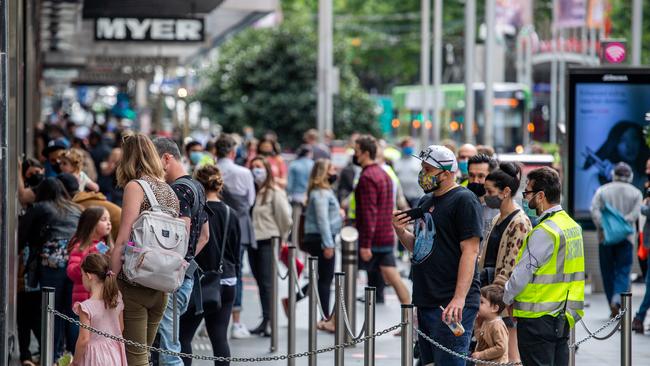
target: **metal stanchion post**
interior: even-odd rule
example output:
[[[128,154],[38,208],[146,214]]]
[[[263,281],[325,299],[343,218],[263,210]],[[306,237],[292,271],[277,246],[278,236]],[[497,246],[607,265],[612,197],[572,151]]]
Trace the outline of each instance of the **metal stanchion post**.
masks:
[[[296,337],[295,333],[296,329],[295,319],[296,297],[296,293],[297,271],[294,270],[296,265],[295,262],[296,247],[292,245],[288,249],[288,305],[289,309],[288,314],[288,329],[287,350],[289,355],[295,353],[295,349]],[[295,366],[295,359],[290,358],[286,360],[288,366]]]
[[[40,365],[52,365],[54,362],[54,329],[55,315],[47,309],[55,307],[55,289],[51,287],[42,287],[42,303],[41,310],[42,314],[41,319],[41,342],[40,346],[41,360]]]
[[[413,366],[413,334],[414,312],[414,306],[411,304],[403,304],[401,307],[401,319],[402,323],[401,334],[401,366]]]
[[[272,268],[271,283],[272,281],[271,302],[271,318],[270,320],[271,336],[270,352],[276,352],[278,348],[278,289],[279,291],[278,274],[277,261],[274,259],[271,264]],[[272,240],[272,246],[273,256],[277,256],[279,251],[280,243],[280,238],[275,236]]]
[[[632,296],[631,292],[621,293],[621,303],[622,309],[625,309],[625,313],[623,316],[621,324],[621,366],[631,366],[632,364],[632,326]]]
[[[309,321],[308,350],[311,352],[317,350],[317,325],[318,311],[317,288],[318,257],[310,256],[308,260],[309,272],[309,294],[308,292],[309,300]],[[313,354],[310,354],[308,360],[308,366],[317,366],[317,355]]]
[[[341,258],[342,270],[346,275],[345,290],[345,300],[346,308],[352,333],[356,334],[356,282],[358,270],[357,267],[358,259],[357,248],[358,232],[356,228],[350,226],[342,229],[341,234],[342,255]],[[348,342],[352,340],[352,339],[348,334],[345,341]]]
[[[345,286],[345,273],[337,272],[335,275],[335,310],[334,314],[335,320],[335,345],[341,345],[345,343],[346,333],[344,316],[341,300],[342,302],[341,294]],[[335,366],[344,366],[344,348],[339,348],[335,350]]]
[[[568,366],[576,366],[575,360],[576,348],[572,347],[568,350],[570,351],[569,356],[569,361]],[[577,325],[576,323],[570,330],[569,344],[574,346],[575,342],[575,325]]]
[[[376,294],[376,287],[365,287],[365,326],[364,335],[369,336],[375,334],[375,316]],[[368,338],[364,343],[364,366],[375,366],[375,338]]]

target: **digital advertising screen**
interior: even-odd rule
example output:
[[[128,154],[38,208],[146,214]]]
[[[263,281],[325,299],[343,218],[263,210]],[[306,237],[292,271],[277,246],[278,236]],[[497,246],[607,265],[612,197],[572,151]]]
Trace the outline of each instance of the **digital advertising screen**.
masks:
[[[646,179],[645,169],[646,161],[650,156],[650,150],[646,144],[643,131],[650,118],[650,69],[634,68],[569,68],[568,128],[569,140],[569,172],[568,179],[569,187],[568,208],[575,218],[581,220],[589,220],[591,203],[595,192],[602,185],[611,181],[613,167],[620,162],[625,162],[632,167],[634,174],[633,184],[641,190]]]

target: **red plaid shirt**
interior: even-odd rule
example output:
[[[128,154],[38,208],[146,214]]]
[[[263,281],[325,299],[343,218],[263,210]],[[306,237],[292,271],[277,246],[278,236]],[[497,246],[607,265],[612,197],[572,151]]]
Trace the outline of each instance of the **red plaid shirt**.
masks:
[[[355,190],[356,210],[356,225],[359,232],[359,247],[363,248],[382,247],[393,246],[395,241],[392,225],[392,212],[394,208],[393,185],[392,181],[388,174],[377,164],[372,164],[364,168],[359,179],[358,184]]]

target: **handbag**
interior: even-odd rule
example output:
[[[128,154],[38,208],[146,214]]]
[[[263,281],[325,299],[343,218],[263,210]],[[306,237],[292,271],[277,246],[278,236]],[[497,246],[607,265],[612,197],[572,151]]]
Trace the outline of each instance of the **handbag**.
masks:
[[[628,236],[634,233],[633,227],[627,222],[622,214],[608,203],[605,203],[601,210],[602,216],[601,223],[604,235],[604,245],[616,245],[626,240]]]
[[[200,282],[202,298],[203,309],[211,309],[218,310],[222,307],[221,296],[221,277],[223,273],[223,261],[230,219],[230,207],[226,206],[226,215],[224,227],[224,231],[221,243],[219,264],[217,270],[204,271]],[[216,238],[214,233],[211,224],[210,227],[210,235]]]

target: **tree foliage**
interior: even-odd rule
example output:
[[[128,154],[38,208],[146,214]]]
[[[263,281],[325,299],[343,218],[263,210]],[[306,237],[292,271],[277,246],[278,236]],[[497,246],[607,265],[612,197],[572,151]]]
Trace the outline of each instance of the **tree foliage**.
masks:
[[[221,49],[218,64],[207,73],[208,84],[198,93],[197,98],[215,120],[223,126],[226,132],[239,131],[245,126],[250,125],[258,131],[274,130],[291,147],[300,143],[303,131],[316,126],[317,90],[316,76],[317,56],[317,46],[314,27],[306,21],[289,20],[275,28],[245,30],[224,44]],[[338,47],[335,51],[336,64],[340,70],[340,83],[339,94],[334,96],[334,134],[344,136],[356,131],[378,134],[378,128],[375,121],[375,104],[363,90],[341,51]]]

